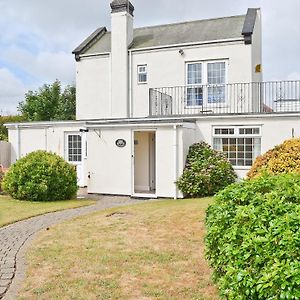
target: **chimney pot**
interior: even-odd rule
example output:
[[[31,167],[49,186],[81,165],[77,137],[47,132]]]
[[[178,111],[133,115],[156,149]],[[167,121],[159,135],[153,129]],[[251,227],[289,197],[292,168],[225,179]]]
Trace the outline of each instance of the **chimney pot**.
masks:
[[[123,12],[123,11],[127,12],[131,15],[133,16],[134,8],[134,7],[130,1],[126,0],[113,0],[110,5],[112,10],[112,13]]]

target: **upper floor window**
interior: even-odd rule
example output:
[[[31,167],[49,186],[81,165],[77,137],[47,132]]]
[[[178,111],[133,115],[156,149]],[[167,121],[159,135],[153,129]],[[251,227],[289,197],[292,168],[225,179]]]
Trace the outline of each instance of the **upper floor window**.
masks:
[[[138,68],[138,83],[147,83],[147,65],[139,65]]]
[[[208,61],[206,62],[199,62],[187,63],[187,106],[199,106],[225,102],[226,98],[225,83],[226,85],[226,61]]]

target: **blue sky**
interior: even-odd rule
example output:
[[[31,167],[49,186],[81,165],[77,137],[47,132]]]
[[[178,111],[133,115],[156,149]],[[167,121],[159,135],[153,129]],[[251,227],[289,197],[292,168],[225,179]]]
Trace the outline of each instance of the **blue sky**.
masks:
[[[0,9],[1,13],[0,26],[1,33],[0,40],[0,114],[15,113],[18,102],[24,100],[24,95],[29,89],[34,90],[45,83],[51,83],[57,78],[65,84],[75,83],[75,72],[74,59],[71,52],[80,42],[99,26],[105,26],[110,27],[110,15],[109,0],[53,0],[49,1],[33,0],[0,0]],[[143,26],[241,14],[246,13],[248,7],[261,7],[263,24],[263,62],[264,80],[270,80],[300,79],[300,36],[298,32],[300,27],[300,19],[298,15],[300,8],[300,1],[294,0],[188,0],[132,0],[135,7],[135,27]]]

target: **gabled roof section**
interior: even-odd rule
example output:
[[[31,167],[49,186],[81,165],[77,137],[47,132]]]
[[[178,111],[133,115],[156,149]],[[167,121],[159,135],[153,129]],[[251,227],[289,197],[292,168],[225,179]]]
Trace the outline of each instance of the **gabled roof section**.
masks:
[[[249,8],[246,16],[242,15],[227,17],[202,20],[186,22],[139,28],[134,28],[134,37],[130,49],[135,50],[146,48],[157,48],[175,45],[199,43],[224,41],[229,40],[245,40],[245,44],[252,43],[252,36],[256,19],[257,9]],[[78,59],[81,54],[90,55],[104,53],[109,53],[111,50],[111,32],[108,32],[105,27],[100,27],[78,47],[73,52]]]
[[[106,27],[101,27],[97,29],[87,38],[75,49],[72,52],[72,54],[75,54],[76,61],[79,57],[77,56],[83,53],[88,49],[95,43],[103,37],[107,31]]]

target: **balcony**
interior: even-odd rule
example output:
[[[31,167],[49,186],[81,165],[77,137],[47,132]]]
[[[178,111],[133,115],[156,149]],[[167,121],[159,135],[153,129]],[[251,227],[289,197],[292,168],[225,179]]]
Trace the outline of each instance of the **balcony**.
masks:
[[[149,89],[149,116],[154,117],[186,116],[193,115],[210,115],[233,114],[254,114],[285,113],[300,112],[300,81],[273,81],[271,82],[236,83],[228,84],[204,85],[195,85],[155,88]]]

